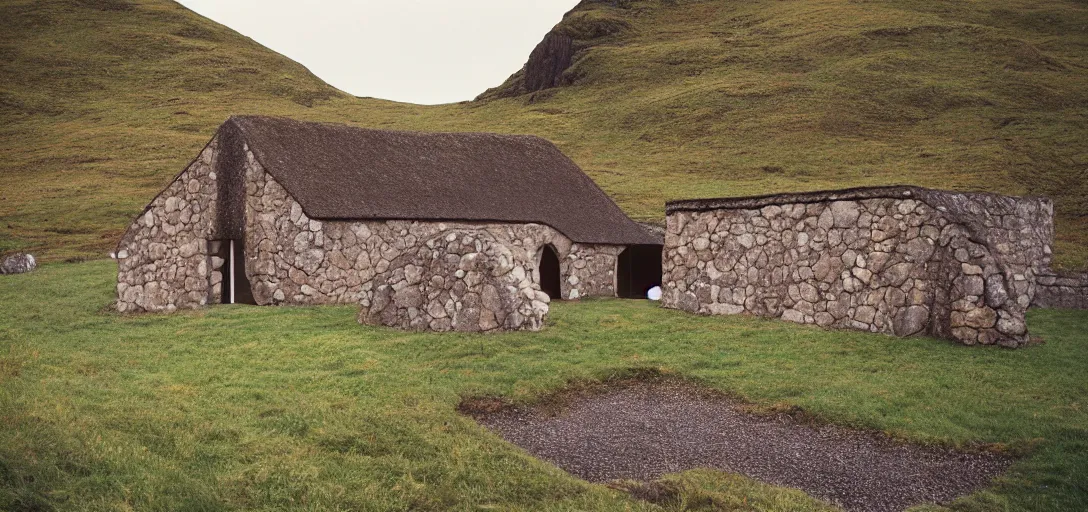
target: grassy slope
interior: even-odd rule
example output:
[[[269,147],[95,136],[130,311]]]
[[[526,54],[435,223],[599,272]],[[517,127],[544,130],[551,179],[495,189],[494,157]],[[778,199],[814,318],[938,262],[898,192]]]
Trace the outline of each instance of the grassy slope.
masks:
[[[0,8],[0,177],[0,252],[21,247],[44,252],[49,259],[103,255],[129,220],[198,150],[219,123],[231,113],[262,113],[392,128],[536,133],[556,141],[635,217],[659,220],[665,199],[897,183],[1054,196],[1059,207],[1058,261],[1066,268],[1088,268],[1088,8],[1076,1],[941,2],[934,0],[855,2],[843,0],[723,2],[642,0],[619,2],[627,9],[589,3],[563,23],[585,32],[620,19],[628,29],[587,43],[592,47],[574,67],[575,84],[539,96],[429,107],[350,97],[328,87],[300,66],[166,0],[2,0]]]
[[[925,442],[965,445],[995,443],[1031,453],[990,489],[957,503],[955,510],[1082,510],[1088,507],[1088,415],[1087,346],[1082,335],[1088,312],[1032,311],[1029,324],[1047,343],[1016,351],[973,348],[929,339],[897,339],[865,333],[832,331],[746,317],[700,317],[657,308],[646,302],[611,300],[557,305],[545,332],[494,335],[416,334],[357,326],[352,307],[269,308],[218,307],[194,313],[126,317],[106,312],[114,279],[110,262],[47,265],[35,274],[0,277],[0,510],[34,510],[34,504],[77,510],[224,510],[228,509],[387,510],[629,510],[654,509],[607,488],[578,481],[516,449],[454,411],[462,395],[497,394],[528,402],[573,380],[594,380],[627,373],[632,368],[659,368],[739,395],[770,411],[794,404],[822,418]],[[801,494],[716,472],[700,471],[677,475],[690,505],[715,504],[741,510],[811,510],[819,505]]]

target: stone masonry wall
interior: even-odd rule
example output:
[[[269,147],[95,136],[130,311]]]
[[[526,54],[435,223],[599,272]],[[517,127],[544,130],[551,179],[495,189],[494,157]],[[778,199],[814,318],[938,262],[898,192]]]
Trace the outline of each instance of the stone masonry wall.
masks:
[[[553,228],[537,224],[517,224],[396,220],[382,221],[321,221],[310,219],[299,204],[261,166],[247,149],[246,154],[246,221],[247,271],[257,304],[307,304],[364,303],[375,300],[375,291],[381,284],[377,277],[384,276],[402,263],[426,268],[425,261],[403,261],[427,253],[427,241],[436,240],[452,232],[480,231],[477,239],[504,246],[510,251],[514,265],[510,271],[520,290],[539,290],[538,269],[542,248],[551,244],[560,259],[563,297],[574,299],[587,296],[613,296],[615,292],[615,270],[617,257],[624,247],[574,243]]]
[[[1073,274],[1043,273],[1038,276],[1036,292],[1032,307],[1049,308],[1088,309],[1088,274]]]
[[[684,201],[669,203],[663,267],[664,306],[702,314],[752,314],[829,327],[843,327],[903,336],[925,334],[955,339],[967,344],[1023,345],[1028,339],[1024,315],[1035,293],[1035,274],[1049,265],[1053,210],[1050,201],[979,194],[958,194],[908,187],[889,187],[729,200]]]
[[[116,255],[118,261],[117,308],[119,312],[173,311],[179,308],[197,308],[209,302],[210,276],[206,240],[213,238],[216,216],[217,175],[214,171],[217,154],[217,143],[214,139],[188,167],[161,193],[151,203],[145,212],[132,223],[119,244]]]
[[[365,293],[359,318],[361,323],[409,328],[416,330],[482,332],[497,330],[540,330],[548,310],[549,297],[528,279],[524,270],[532,265],[532,261],[519,261],[514,252],[485,230],[453,230],[443,231],[394,259],[386,272],[375,277],[373,289]]]

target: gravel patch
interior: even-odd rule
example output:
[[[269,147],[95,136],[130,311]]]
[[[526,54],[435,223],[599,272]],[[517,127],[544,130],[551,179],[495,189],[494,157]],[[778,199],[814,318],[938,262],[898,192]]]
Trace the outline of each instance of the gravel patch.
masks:
[[[945,503],[984,487],[1010,465],[1011,458],[993,454],[969,453],[897,442],[877,433],[857,431],[831,425],[811,425],[794,421],[788,415],[766,416],[743,412],[736,402],[677,383],[639,384],[599,393],[583,394],[572,399],[559,410],[545,406],[526,408],[498,407],[495,401],[483,402],[483,407],[466,407],[480,423],[497,432],[505,439],[587,481],[600,482],[622,479],[650,481],[664,474],[705,467],[743,474],[761,481],[799,489],[851,511],[899,511],[920,503]]]

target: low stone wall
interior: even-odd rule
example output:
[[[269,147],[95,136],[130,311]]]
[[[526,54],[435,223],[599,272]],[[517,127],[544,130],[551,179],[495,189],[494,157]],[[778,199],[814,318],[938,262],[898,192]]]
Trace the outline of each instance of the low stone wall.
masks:
[[[152,311],[173,311],[179,308],[197,308],[209,302],[210,274],[206,240],[214,238],[218,185],[214,162],[218,158],[217,141],[213,140],[200,154],[148,207],[130,226],[118,245],[116,256],[118,261],[117,310],[121,312]]]
[[[1032,307],[1049,308],[1088,309],[1088,274],[1074,274],[1044,273],[1037,276],[1037,282],[1036,292]]]
[[[548,310],[549,298],[527,275],[524,269],[531,266],[532,262],[518,261],[514,252],[486,231],[453,229],[439,233],[419,246],[393,259],[388,270],[375,278],[372,289],[364,293],[359,321],[363,323],[420,330],[478,332],[500,330],[540,330]]]
[[[1028,339],[1024,315],[1035,294],[1035,275],[1049,266],[1053,208],[1049,200],[936,191],[912,187],[884,187],[749,198],[670,202],[667,206],[667,229],[664,252],[663,305],[702,314],[753,314],[830,327],[841,327],[906,336],[924,334],[954,339],[969,344],[1023,345]]]

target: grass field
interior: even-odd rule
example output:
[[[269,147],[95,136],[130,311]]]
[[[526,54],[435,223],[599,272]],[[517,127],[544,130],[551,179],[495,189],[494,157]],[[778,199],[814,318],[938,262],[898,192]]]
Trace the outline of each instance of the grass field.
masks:
[[[823,330],[746,317],[699,317],[661,309],[648,302],[604,300],[556,304],[545,332],[494,335],[416,334],[356,325],[354,307],[215,307],[185,314],[124,316],[109,312],[115,273],[111,261],[50,265],[30,275],[0,277],[0,509],[7,510],[656,510],[613,489],[581,482],[525,454],[455,411],[463,397],[492,394],[527,403],[574,382],[608,380],[648,369],[731,393],[769,412],[797,407],[814,417],[926,443],[1005,451],[1025,456],[994,487],[959,501],[951,508],[966,511],[1088,509],[1088,379],[1087,312],[1036,310],[1029,315],[1030,329],[1046,343],[1019,350],[967,347],[930,339],[900,339],[864,333]],[[669,505],[671,509],[808,510],[821,506],[799,492],[764,485],[734,475],[702,470],[670,476],[686,502]]]
[[[577,162],[634,218],[661,221],[664,200],[894,184],[1053,196],[1058,210],[1057,267],[1088,270],[1088,5],[1074,0],[947,3],[940,0],[812,1],[632,0],[586,3],[561,24],[585,49],[569,73],[573,84],[531,96],[427,107],[351,96],[331,88],[300,65],[168,0],[0,0],[0,178],[0,251],[33,250],[47,261],[103,257],[135,214],[198,152],[217,126],[231,114],[269,114],[382,128],[533,133],[554,141]]]

